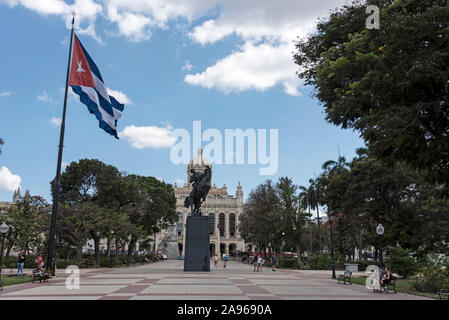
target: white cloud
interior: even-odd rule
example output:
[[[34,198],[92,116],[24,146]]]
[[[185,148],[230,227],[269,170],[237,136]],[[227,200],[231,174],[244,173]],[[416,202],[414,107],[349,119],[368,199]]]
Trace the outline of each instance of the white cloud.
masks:
[[[278,84],[282,84],[286,93],[292,95],[298,95],[297,87],[299,86],[300,82],[295,73],[295,69],[291,61],[291,46],[287,44],[277,46],[273,46],[268,44],[255,45],[251,43],[246,43],[240,50],[220,60],[214,65],[208,68],[203,72],[195,74],[189,74],[185,76],[185,82],[194,85],[198,85],[208,88],[216,88],[224,92],[238,92],[253,89],[264,91]]]
[[[220,60],[214,65],[209,67],[203,72],[186,76],[185,81],[190,84],[216,89],[226,92],[238,92],[253,89],[262,91],[282,83],[285,94],[296,96],[300,94],[298,90],[300,83],[296,75],[297,67],[293,62],[292,55],[294,48],[292,41],[298,36],[302,37],[313,30],[317,18],[326,15],[330,9],[345,4],[346,0],[317,0],[313,1],[267,0],[227,0],[220,3],[220,14],[214,19],[210,19],[195,27],[189,35],[194,41],[203,45],[212,44],[232,34],[238,35],[245,43],[239,50]]]
[[[133,125],[125,127],[123,131],[119,132],[119,137],[128,140],[131,145],[132,146],[138,149],[151,148],[157,149],[162,148],[168,148],[173,146],[176,141],[176,137],[172,133],[172,127],[165,127],[147,126],[139,127]]]
[[[160,29],[167,29],[169,21],[174,21],[180,18],[191,21],[202,16],[208,12],[221,1],[218,0],[133,0],[105,0],[105,7],[106,15],[108,20],[117,23],[119,34],[123,35],[129,38],[133,41],[142,41],[148,39],[151,34],[151,29],[159,28]]]
[[[107,91],[108,95],[112,96],[119,102],[123,104],[130,105],[132,105],[133,104],[131,100],[126,96],[126,94],[120,91],[114,90],[107,88]]]
[[[94,26],[97,17],[102,13],[103,7],[99,4],[92,0],[77,0],[72,4],[68,5],[65,1],[59,0],[0,0],[0,3],[6,3],[10,8],[20,5],[39,14],[46,16],[49,15],[56,15],[66,20],[66,24],[70,25],[72,11],[77,12],[76,21],[80,23],[80,28],[77,32],[81,34],[82,33],[88,34],[101,42],[101,39],[96,35]]]
[[[16,190],[20,187],[21,179],[22,178],[18,175],[12,174],[10,170],[6,167],[4,166],[0,168],[0,191],[7,191],[12,192]]]
[[[50,118],[50,122],[53,126],[57,127],[61,126],[62,120],[63,119],[52,116],[51,120]]]
[[[38,101],[53,103],[55,103],[55,100],[49,96],[47,92],[44,91],[42,94],[38,95],[37,100],[38,98]]]
[[[3,91],[1,92],[0,93],[0,97],[6,97],[11,95],[12,93],[12,91]]]
[[[317,19],[328,15],[329,10],[345,4],[347,0],[197,0],[103,0],[101,4],[91,0],[76,0],[72,6],[61,0],[0,0],[10,6],[20,5],[44,15],[54,14],[67,18],[73,8],[79,8],[79,16],[83,25],[79,33],[87,34],[101,42],[95,31],[95,23],[99,16],[116,25],[116,31],[107,31],[107,33],[121,35],[132,41],[144,41],[149,39],[153,30],[160,29],[169,29],[171,25],[182,26],[192,40],[203,45],[212,44],[231,35],[237,36],[243,43],[236,51],[199,73],[189,75],[184,78],[187,83],[229,92],[238,92],[251,89],[266,90],[280,84],[286,94],[298,96],[300,84],[295,75],[297,68],[292,59],[293,41],[298,36],[302,37],[313,30]],[[193,67],[188,60],[182,70],[190,72]],[[249,57],[256,57],[254,62]],[[265,66],[262,59],[267,59]],[[225,68],[231,65],[235,68]],[[243,79],[236,79],[241,75]],[[256,54],[261,54],[259,59]]]
[[[194,67],[190,62],[188,59],[187,62],[186,60],[182,68],[183,71],[191,71]]]

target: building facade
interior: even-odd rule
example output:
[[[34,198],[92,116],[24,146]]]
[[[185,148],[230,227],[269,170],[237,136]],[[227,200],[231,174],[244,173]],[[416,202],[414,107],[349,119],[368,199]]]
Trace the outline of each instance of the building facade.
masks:
[[[216,254],[221,256],[224,253],[229,256],[235,256],[239,252],[245,251],[245,244],[240,235],[238,229],[239,217],[243,211],[243,194],[242,187],[239,181],[235,195],[228,194],[226,185],[220,188],[213,184],[206,199],[201,208],[203,215],[209,216],[210,252],[212,256]],[[176,208],[179,218],[176,230],[178,235],[178,243],[181,255],[184,255],[186,223],[188,217],[191,213],[191,208],[186,208],[184,205],[185,198],[189,195],[192,189],[192,184],[188,182],[181,186],[174,185],[174,189],[176,200]],[[196,171],[203,170],[205,166],[209,166],[212,170],[212,166],[208,160],[204,158],[200,149],[197,156],[191,160],[187,167],[187,181],[189,181],[191,169]],[[213,169],[212,171],[212,180],[213,178]]]

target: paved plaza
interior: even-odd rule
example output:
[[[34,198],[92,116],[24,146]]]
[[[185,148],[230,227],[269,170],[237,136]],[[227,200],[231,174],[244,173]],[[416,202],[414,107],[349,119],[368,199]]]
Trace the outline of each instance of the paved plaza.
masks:
[[[43,299],[122,300],[161,300],[285,300],[323,299],[328,300],[421,300],[426,298],[412,295],[388,293],[375,293],[360,285],[343,285],[330,278],[330,271],[282,270],[272,271],[267,267],[261,272],[254,272],[251,265],[233,261],[228,262],[227,269],[223,269],[222,264],[217,268],[211,267],[211,272],[183,272],[183,261],[165,261],[133,267],[116,269],[81,269],[79,289],[67,289],[65,283],[67,275],[61,270],[55,278],[46,283],[28,283],[7,287],[0,291],[0,299]]]

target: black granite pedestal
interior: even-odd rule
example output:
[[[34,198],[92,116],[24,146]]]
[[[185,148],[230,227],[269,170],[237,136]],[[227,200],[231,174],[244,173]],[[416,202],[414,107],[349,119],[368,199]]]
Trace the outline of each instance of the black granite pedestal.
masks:
[[[185,249],[184,266],[184,271],[210,271],[210,249],[209,245],[210,241],[209,232],[209,218],[206,216],[188,216],[186,224]]]

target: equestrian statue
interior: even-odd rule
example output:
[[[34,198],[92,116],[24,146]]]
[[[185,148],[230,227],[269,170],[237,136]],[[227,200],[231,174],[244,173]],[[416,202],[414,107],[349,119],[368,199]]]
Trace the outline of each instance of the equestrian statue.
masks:
[[[184,204],[186,208],[191,207],[192,211],[192,215],[197,216],[202,216],[201,207],[202,203],[206,200],[208,193],[211,187],[211,168],[206,165],[204,172],[196,172],[193,168],[189,170],[191,174],[190,177],[189,182],[192,183],[192,190],[185,200]]]

